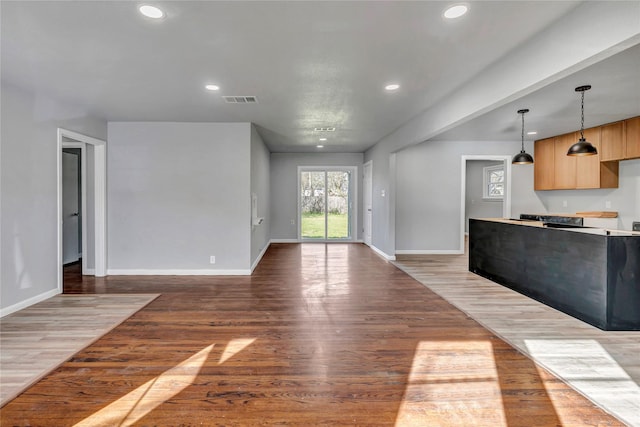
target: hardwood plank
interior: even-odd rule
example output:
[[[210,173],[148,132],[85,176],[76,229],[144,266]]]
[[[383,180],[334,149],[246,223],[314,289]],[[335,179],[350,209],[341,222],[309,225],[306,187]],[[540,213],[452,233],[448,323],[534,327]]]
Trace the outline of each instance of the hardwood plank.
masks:
[[[312,426],[361,425],[453,425],[530,426],[534,418],[537,425],[623,425],[455,307],[361,244],[272,244],[252,277],[111,277],[67,283],[69,292],[131,293],[160,292],[161,296],[1,409],[1,425],[289,425]],[[456,270],[451,276],[462,277],[464,273]]]

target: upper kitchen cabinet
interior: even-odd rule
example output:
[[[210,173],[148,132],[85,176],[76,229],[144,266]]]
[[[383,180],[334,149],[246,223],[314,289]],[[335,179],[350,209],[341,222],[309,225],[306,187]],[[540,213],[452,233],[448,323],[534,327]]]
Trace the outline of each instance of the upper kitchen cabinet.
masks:
[[[640,116],[625,120],[625,126],[626,158],[629,159],[640,158]]]
[[[601,126],[602,130],[602,146],[601,161],[605,162],[622,160],[640,158],[640,116],[629,119]]]
[[[578,140],[575,132],[564,135],[561,135],[555,138],[555,161],[553,166],[554,176],[554,189],[573,189],[577,188],[577,179],[576,175],[577,171],[577,157],[569,156],[566,155],[570,147]]]
[[[575,157],[566,155],[568,150],[579,138],[579,132],[574,132],[537,141],[534,146],[534,190],[543,190],[618,188],[618,162],[600,162],[600,154],[593,156],[581,156]],[[594,145],[600,153],[601,147],[601,126],[584,130],[584,137]]]
[[[537,141],[536,140],[534,148],[534,190],[550,190],[554,189],[555,181],[554,163],[555,153],[555,137]]]
[[[602,146],[600,153],[601,161],[608,161],[623,160],[625,157],[624,127],[625,123],[622,121],[601,126],[601,136]]]

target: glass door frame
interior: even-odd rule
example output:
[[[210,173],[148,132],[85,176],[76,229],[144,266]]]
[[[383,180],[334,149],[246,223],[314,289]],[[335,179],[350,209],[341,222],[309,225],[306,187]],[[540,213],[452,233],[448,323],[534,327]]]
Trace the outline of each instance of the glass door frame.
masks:
[[[357,241],[358,188],[358,166],[298,166],[297,171],[297,220],[298,224],[297,231],[297,237],[299,242],[316,242],[320,243],[343,242],[353,242]],[[350,227],[349,232],[350,237],[346,238],[329,238],[326,236],[327,232],[327,203],[328,192],[325,187],[325,238],[302,238],[302,216],[301,183],[301,172],[336,172],[347,172],[350,174],[349,185],[349,201],[348,205],[350,219],[349,224]],[[325,176],[325,184],[326,182],[326,174]]]

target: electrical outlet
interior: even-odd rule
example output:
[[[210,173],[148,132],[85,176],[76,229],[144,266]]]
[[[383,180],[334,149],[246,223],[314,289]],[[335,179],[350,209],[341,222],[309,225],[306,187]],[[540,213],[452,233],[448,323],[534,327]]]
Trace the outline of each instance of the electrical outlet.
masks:
[[[568,207],[568,202],[565,200],[562,201],[562,206],[564,207]]]
[[[216,262],[216,257],[214,256],[210,256],[210,264],[215,264]]]
[[[291,219],[290,222],[291,225],[295,225],[295,220],[293,219]]]
[[[605,208],[610,209],[612,206],[611,201],[605,201]]]

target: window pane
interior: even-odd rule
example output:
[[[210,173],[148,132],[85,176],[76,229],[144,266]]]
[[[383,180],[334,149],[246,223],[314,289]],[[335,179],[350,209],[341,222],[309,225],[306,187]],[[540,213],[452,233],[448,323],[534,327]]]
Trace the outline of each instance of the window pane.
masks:
[[[503,182],[504,178],[504,171],[502,170],[498,170],[500,171],[492,171],[490,175],[490,182],[494,183],[495,182]]]
[[[350,173],[342,171],[329,171],[327,174],[327,232],[329,239],[336,238],[349,238],[349,183]]]
[[[324,195],[325,189],[325,177],[324,172],[306,171],[308,172],[301,172],[301,209],[302,213],[301,222],[301,234],[302,238],[314,238],[325,239],[325,219],[324,215],[325,201]]]
[[[492,197],[502,197],[504,193],[504,184],[499,183],[501,184],[490,184],[489,187],[489,196]]]

